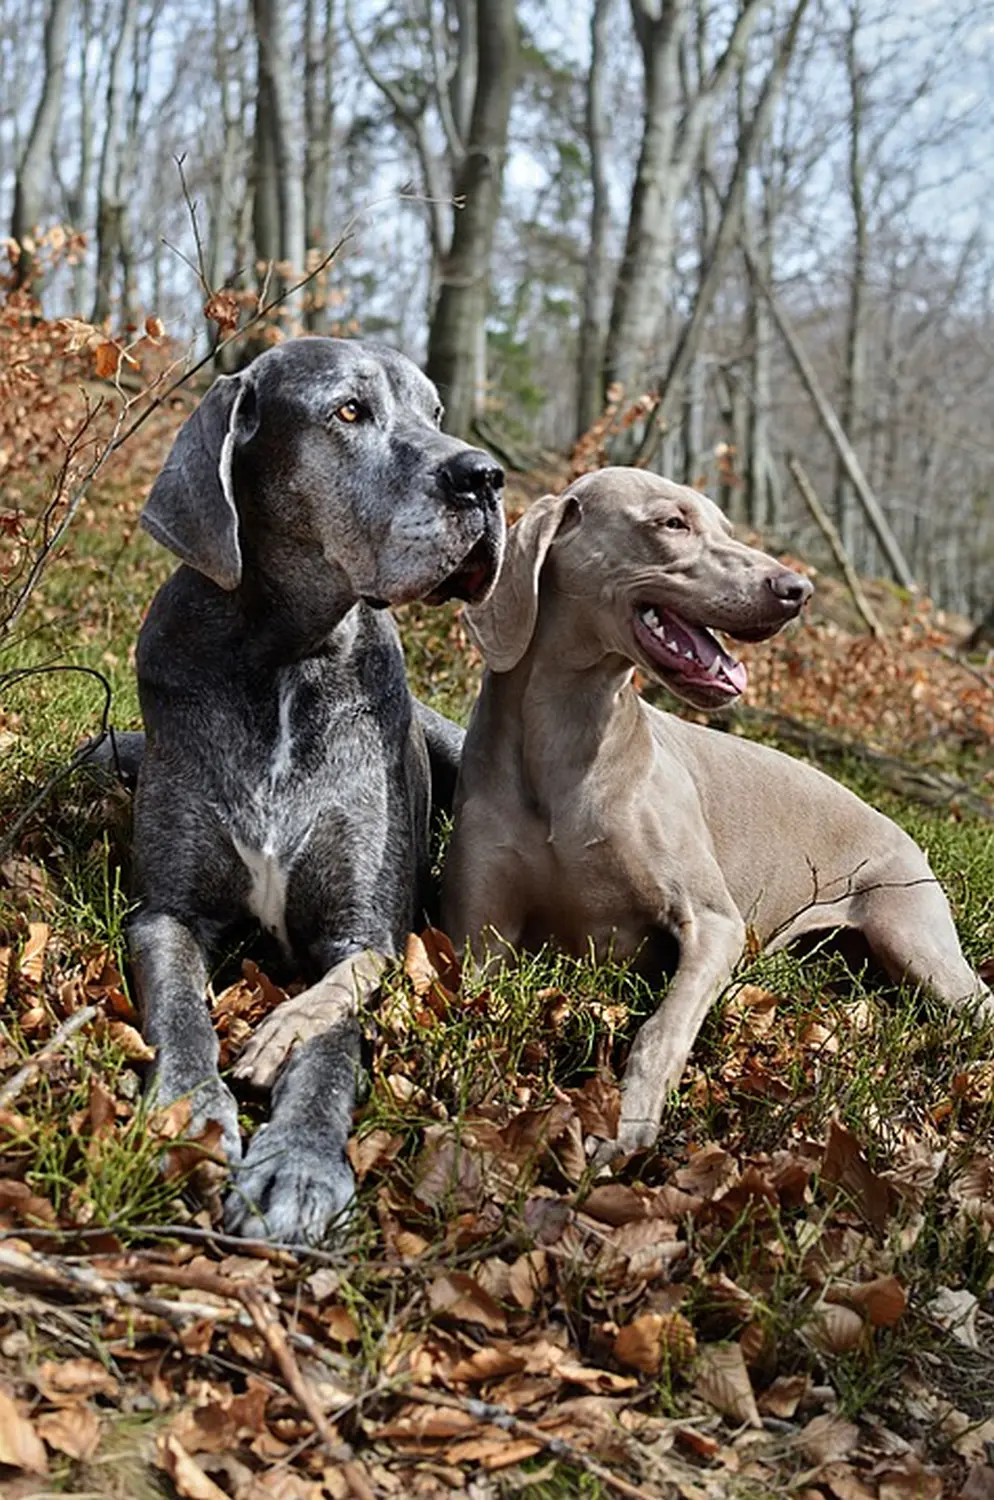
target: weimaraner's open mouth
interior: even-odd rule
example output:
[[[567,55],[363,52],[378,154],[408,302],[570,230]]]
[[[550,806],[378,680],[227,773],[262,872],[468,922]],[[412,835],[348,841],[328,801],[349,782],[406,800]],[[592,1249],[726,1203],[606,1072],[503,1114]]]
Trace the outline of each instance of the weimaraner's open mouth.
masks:
[[[734,700],[743,692],[747,684],[747,671],[744,665],[729,654],[709,629],[691,624],[668,609],[650,604],[636,608],[633,618],[633,630],[637,644],[659,672],[669,680],[676,679],[681,689],[694,698],[704,695],[717,702]]]

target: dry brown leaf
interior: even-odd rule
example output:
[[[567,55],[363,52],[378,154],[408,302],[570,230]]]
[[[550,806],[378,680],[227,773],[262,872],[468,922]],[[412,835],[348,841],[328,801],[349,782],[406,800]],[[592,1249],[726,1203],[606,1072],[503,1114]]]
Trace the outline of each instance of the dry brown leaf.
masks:
[[[587,1080],[581,1088],[568,1091],[579,1118],[583,1134],[607,1140],[615,1139],[620,1119],[621,1101],[620,1087],[616,1084],[596,1076]]]
[[[492,1332],[506,1332],[506,1318],[498,1304],[471,1275],[462,1272],[452,1271],[437,1277],[428,1288],[429,1307],[436,1316],[459,1321],[479,1324]]]
[[[24,1225],[50,1225],[56,1223],[57,1217],[54,1207],[48,1200],[32,1192],[27,1184],[14,1179],[0,1179],[0,1219]]]
[[[876,1490],[865,1484],[854,1469],[842,1462],[826,1463],[818,1472],[817,1477],[820,1486],[828,1489],[837,1500],[877,1500]]]
[[[432,1407],[409,1403],[391,1420],[375,1429],[373,1435],[379,1441],[391,1440],[418,1445],[446,1441],[481,1428],[479,1420],[460,1407]]]
[[[843,1303],[863,1310],[869,1323],[873,1326],[890,1327],[897,1323],[906,1310],[908,1298],[906,1290],[895,1275],[876,1278],[869,1282],[845,1286],[831,1286],[824,1292],[825,1300],[830,1303]]]
[[[968,1473],[966,1480],[956,1500],[994,1500],[994,1467],[986,1464],[977,1464],[972,1466]]]
[[[645,1198],[623,1183],[612,1182],[594,1187],[582,1203],[583,1211],[597,1221],[616,1227],[649,1217],[650,1207]]]
[[[123,352],[116,343],[109,341],[101,342],[94,352],[94,368],[97,378],[113,378],[117,375],[120,359]]]
[[[485,1470],[492,1471],[521,1462],[542,1451],[544,1444],[529,1438],[514,1438],[496,1428],[489,1428],[480,1437],[467,1439],[449,1446],[442,1455],[449,1463],[458,1464],[475,1462],[481,1464]]]
[[[727,1418],[760,1429],[762,1424],[751,1382],[741,1349],[738,1344],[704,1345],[699,1348],[694,1383],[695,1392]]]
[[[230,1500],[224,1491],[210,1479],[184,1448],[173,1432],[160,1434],[157,1444],[157,1463],[171,1478],[180,1496],[187,1500]]]
[[[331,1338],[342,1345],[357,1342],[360,1337],[360,1331],[352,1315],[345,1306],[334,1305],[322,1314],[322,1323]]]
[[[794,1416],[800,1403],[804,1399],[810,1385],[810,1378],[805,1373],[791,1376],[778,1376],[772,1382],[757,1398],[757,1405],[760,1413],[788,1420]]]
[[[943,1486],[941,1475],[933,1469],[925,1468],[913,1453],[908,1453],[888,1463],[885,1468],[879,1468],[875,1471],[878,1485],[877,1500],[942,1500]]]
[[[692,1325],[679,1312],[661,1313],[643,1313],[619,1330],[614,1342],[613,1353],[618,1362],[652,1376],[659,1373],[664,1364],[671,1368],[683,1367],[690,1362],[696,1351],[696,1342]]]
[[[50,936],[50,929],[47,923],[33,922],[29,924],[28,936],[20,956],[19,967],[20,976],[33,985],[38,985],[42,981],[45,956]]]
[[[512,1298],[526,1311],[530,1311],[551,1281],[547,1252],[539,1248],[519,1256],[511,1266],[509,1274],[509,1291]]]
[[[107,1023],[106,1034],[109,1040],[122,1051],[129,1061],[145,1063],[153,1061],[156,1055],[155,1048],[147,1043],[136,1028],[121,1020],[112,1020]]]
[[[730,1186],[738,1176],[738,1168],[734,1158],[717,1143],[712,1142],[696,1149],[691,1148],[688,1164],[674,1174],[675,1185],[685,1192],[706,1200],[714,1198],[721,1190]]]
[[[859,1442],[860,1432],[857,1426],[831,1413],[822,1413],[810,1420],[797,1437],[797,1445],[812,1464],[821,1464],[844,1459],[852,1453]]]
[[[6,1387],[0,1385],[0,1464],[42,1475],[49,1471],[44,1446],[32,1423],[20,1410]]]
[[[454,994],[460,990],[462,973],[461,966],[450,938],[440,929],[428,926],[421,932],[420,936],[426,956],[447,991]]]
[[[118,1381],[97,1361],[85,1358],[77,1358],[64,1361],[49,1360],[42,1362],[32,1379],[40,1393],[54,1405],[63,1406],[85,1401],[99,1393],[113,1398],[119,1393]]]
[[[859,1214],[878,1232],[885,1227],[894,1206],[894,1191],[884,1178],[872,1171],[863,1154],[856,1136],[837,1120],[832,1120],[829,1125],[828,1136],[822,1164],[822,1181],[827,1184],[835,1184],[843,1191]]]
[[[205,317],[217,323],[220,333],[224,334],[236,330],[239,320],[239,304],[237,296],[231,291],[222,290],[212,293],[204,305],[203,312]]]
[[[404,1135],[392,1133],[384,1129],[375,1129],[359,1137],[353,1137],[348,1141],[347,1154],[359,1182],[363,1181],[370,1171],[377,1169],[386,1163],[392,1161],[404,1143]]]
[[[450,1379],[472,1383],[484,1382],[520,1372],[526,1367],[523,1353],[508,1344],[493,1344],[478,1350],[467,1358],[459,1361],[448,1370]]]
[[[42,1414],[35,1421],[36,1432],[50,1447],[62,1452],[79,1461],[86,1462],[93,1458],[100,1443],[100,1423],[96,1412],[89,1405],[77,1405]]]
[[[821,1304],[814,1312],[808,1327],[809,1335],[813,1344],[823,1352],[836,1354],[848,1352],[858,1347],[863,1341],[866,1325],[861,1315],[850,1307],[834,1304]]]
[[[155,342],[159,341],[164,335],[165,329],[163,322],[158,316],[150,315],[145,318],[144,325],[144,330],[146,337]]]
[[[477,1155],[450,1125],[428,1126],[425,1132],[425,1142],[414,1168],[414,1195],[425,1207],[434,1208],[444,1205],[456,1212],[473,1209],[480,1203],[483,1190],[482,1173]]]

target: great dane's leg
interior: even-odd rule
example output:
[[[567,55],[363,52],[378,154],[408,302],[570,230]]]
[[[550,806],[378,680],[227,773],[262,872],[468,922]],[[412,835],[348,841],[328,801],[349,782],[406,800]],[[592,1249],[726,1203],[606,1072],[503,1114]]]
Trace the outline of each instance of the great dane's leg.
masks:
[[[362,950],[339,961],[314,986],[281,1006],[257,1032],[235,1071],[239,1077],[266,1088],[280,1069],[272,1092],[272,1120],[256,1132],[227,1200],[224,1220],[229,1231],[252,1237],[266,1236],[279,1241],[315,1243],[342,1224],[354,1199],[355,1187],[345,1150],[360,1089],[361,1057],[360,1011],[378,984],[386,959],[371,950]],[[380,935],[381,946],[391,943],[387,934]]]
[[[431,798],[433,815],[440,812],[451,814],[465,735],[465,730],[416,698],[414,704],[416,715],[424,732],[431,768]]]
[[[218,1046],[205,999],[207,976],[204,950],[210,945],[179,920],[164,912],[146,908],[131,922],[129,944],[146,1039],[157,1051],[150,1084],[157,1107],[189,1095],[192,1109],[187,1133],[195,1136],[213,1119],[222,1125],[222,1149],[231,1162],[239,1161],[241,1148],[236,1100],[218,1076]]]

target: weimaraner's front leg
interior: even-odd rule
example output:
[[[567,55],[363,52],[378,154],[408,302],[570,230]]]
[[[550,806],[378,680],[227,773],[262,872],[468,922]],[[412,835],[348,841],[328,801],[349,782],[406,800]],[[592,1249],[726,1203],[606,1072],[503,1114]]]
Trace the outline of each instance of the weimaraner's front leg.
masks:
[[[654,1144],[668,1092],[677,1085],[705,1017],[731,977],[745,943],[745,926],[734,906],[719,909],[711,908],[688,915],[679,927],[680,961],[665,998],[657,1013],[644,1023],[635,1038],[623,1079],[621,1116],[616,1140],[602,1144],[594,1159],[600,1164]]]

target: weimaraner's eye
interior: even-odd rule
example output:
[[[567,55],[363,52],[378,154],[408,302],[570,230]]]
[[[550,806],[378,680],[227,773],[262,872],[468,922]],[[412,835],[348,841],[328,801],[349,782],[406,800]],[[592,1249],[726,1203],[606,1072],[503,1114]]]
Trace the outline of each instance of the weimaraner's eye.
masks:
[[[690,531],[689,524],[680,516],[674,515],[666,518],[663,524],[664,528],[673,531]]]
[[[444,406],[439,403],[434,412],[434,421],[436,426],[440,427],[444,414]]]
[[[370,414],[368,407],[355,400],[348,400],[335,410],[334,417],[347,424],[353,424],[368,418]]]

